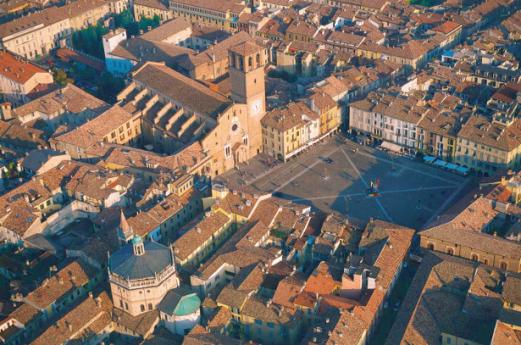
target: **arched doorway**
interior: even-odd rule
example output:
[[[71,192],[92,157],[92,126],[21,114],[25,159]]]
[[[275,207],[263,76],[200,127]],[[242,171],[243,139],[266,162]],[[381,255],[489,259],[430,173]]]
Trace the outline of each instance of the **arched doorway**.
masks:
[[[239,144],[234,145],[233,153],[234,155],[235,165],[236,165],[247,162],[248,158],[248,150],[247,146],[241,143],[237,143]]]

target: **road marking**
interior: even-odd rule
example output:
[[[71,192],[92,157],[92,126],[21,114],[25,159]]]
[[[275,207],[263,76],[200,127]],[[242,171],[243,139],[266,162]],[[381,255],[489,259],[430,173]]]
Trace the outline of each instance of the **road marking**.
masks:
[[[341,150],[344,155],[349,163],[355,171],[360,179],[362,181],[366,188],[370,188],[367,182],[363,176],[362,175],[358,168],[344,150],[342,147]],[[383,214],[387,219],[389,221],[394,224],[394,222],[378,198],[374,198],[378,206],[381,210]]]
[[[346,198],[362,196],[367,196],[367,199],[371,199],[374,197],[370,197],[365,193],[359,192],[361,193],[337,193],[339,194],[321,196],[313,197],[302,198],[298,197],[291,198],[291,200],[296,201],[315,200],[319,200],[341,198]],[[433,190],[439,190],[454,189],[456,186],[438,186],[436,187],[425,187],[405,189],[395,190],[379,191],[379,194],[383,195],[388,194],[406,193],[419,192],[423,192]]]
[[[464,183],[459,186],[445,201],[436,211],[423,225],[419,230],[423,229],[427,226],[434,221],[434,220],[453,200],[461,191],[463,188],[467,186],[470,181],[470,179]]]
[[[323,161],[323,159],[319,158],[315,161],[315,162],[308,166],[288,180],[281,184],[275,189],[274,188],[273,192],[277,192],[285,187],[293,181],[303,175],[309,171],[314,167]],[[323,156],[327,158],[339,150],[338,146],[337,148],[333,149]],[[271,181],[266,181],[262,186],[263,186]],[[290,169],[289,173],[290,173],[294,172]]]

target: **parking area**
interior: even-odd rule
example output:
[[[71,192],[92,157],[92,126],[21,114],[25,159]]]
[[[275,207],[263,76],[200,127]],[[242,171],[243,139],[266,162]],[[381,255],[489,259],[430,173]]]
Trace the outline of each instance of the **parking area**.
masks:
[[[459,176],[412,159],[390,154],[368,147],[358,145],[339,136],[318,145],[306,152],[286,163],[262,168],[262,164],[256,163],[228,173],[222,177],[231,186],[242,186],[258,192],[272,192],[277,196],[297,202],[307,204],[326,212],[334,210],[346,215],[354,222],[365,223],[372,217],[419,229],[433,220],[445,209],[457,200],[471,178]]]

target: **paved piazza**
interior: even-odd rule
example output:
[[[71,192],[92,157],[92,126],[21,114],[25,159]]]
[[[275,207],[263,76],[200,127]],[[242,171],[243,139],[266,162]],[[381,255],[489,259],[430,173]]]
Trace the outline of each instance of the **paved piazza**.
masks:
[[[221,177],[231,186],[247,186],[255,191],[272,192],[277,196],[310,205],[317,209],[328,212],[333,210],[346,214],[355,222],[365,222],[371,218],[377,218],[416,228],[420,228],[434,220],[441,212],[458,199],[470,180],[411,159],[397,156],[366,147],[362,147],[339,136],[315,147],[286,163],[269,168],[266,157],[261,156],[255,161],[243,167],[238,171],[234,171]],[[379,181],[379,196],[370,196],[367,191],[372,182]]]

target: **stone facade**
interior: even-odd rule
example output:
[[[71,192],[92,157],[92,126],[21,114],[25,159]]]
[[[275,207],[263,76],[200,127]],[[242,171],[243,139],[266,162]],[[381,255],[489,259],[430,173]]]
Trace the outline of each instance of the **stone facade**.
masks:
[[[117,252],[109,259],[109,280],[114,306],[134,316],[150,311],[155,310],[168,291],[179,286],[179,280],[177,276],[174,261],[174,257],[171,249],[154,242],[143,243],[140,237],[135,237],[132,241],[132,248],[128,245]],[[152,272],[142,272],[143,265],[138,262],[144,262],[145,260],[154,264],[145,266],[149,268],[154,267],[159,270]],[[133,264],[129,265],[128,260],[133,261]],[[168,259],[164,262],[159,262],[163,259]],[[169,252],[170,258],[165,257]],[[162,255],[158,255],[160,251]]]

